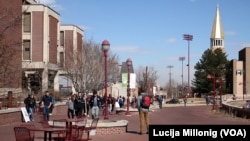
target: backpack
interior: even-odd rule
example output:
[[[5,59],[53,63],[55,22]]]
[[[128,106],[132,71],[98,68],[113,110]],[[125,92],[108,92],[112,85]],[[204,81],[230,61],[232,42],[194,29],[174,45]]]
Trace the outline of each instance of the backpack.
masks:
[[[142,98],[141,106],[144,108],[148,109],[149,108],[151,103],[151,99],[148,95],[144,95]]]
[[[121,98],[119,98],[118,102],[121,106],[123,103],[123,99]]]

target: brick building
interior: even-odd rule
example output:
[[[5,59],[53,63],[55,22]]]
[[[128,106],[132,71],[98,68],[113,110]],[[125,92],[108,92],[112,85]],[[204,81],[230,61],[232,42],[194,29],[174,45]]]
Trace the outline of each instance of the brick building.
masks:
[[[14,0],[8,1],[4,0],[0,0],[0,5],[1,13],[6,13],[5,20],[1,20],[0,31],[5,29],[3,25],[14,25],[10,23],[16,22],[12,29],[7,29],[5,34],[1,38],[1,48],[4,40],[9,42],[8,51],[12,53],[12,57],[7,58],[1,56],[1,61],[7,64],[12,64],[6,66],[7,69],[0,69],[0,75],[4,76],[0,84],[1,93],[11,90],[15,92],[20,92],[24,90],[35,93],[42,92],[48,89],[59,91],[59,77],[66,73],[62,71],[70,55],[65,54],[70,51],[82,52],[81,51],[83,40],[83,30],[76,26],[72,25],[60,25],[60,14],[55,11],[51,8],[43,4],[39,4],[34,0]],[[20,20],[13,21],[14,15],[19,15]],[[8,77],[9,81],[6,81]],[[9,82],[4,84],[3,82]]]

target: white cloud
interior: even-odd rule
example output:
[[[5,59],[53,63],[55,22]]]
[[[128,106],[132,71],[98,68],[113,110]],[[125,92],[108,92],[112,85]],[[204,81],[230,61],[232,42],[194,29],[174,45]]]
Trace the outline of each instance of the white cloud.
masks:
[[[175,38],[169,38],[165,41],[167,41],[167,43],[173,43],[177,41],[177,39]]]

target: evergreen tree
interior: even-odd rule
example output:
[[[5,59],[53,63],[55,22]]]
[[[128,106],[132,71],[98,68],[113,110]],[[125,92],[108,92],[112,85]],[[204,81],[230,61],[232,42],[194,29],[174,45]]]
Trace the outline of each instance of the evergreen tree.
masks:
[[[227,55],[219,48],[213,51],[209,49],[206,50],[203,54],[200,60],[196,64],[194,68],[196,69],[195,73],[194,74],[194,78],[192,81],[193,89],[193,93],[195,93],[202,94],[211,92],[213,89],[213,79],[208,79],[207,77],[209,74],[215,76],[216,80],[218,80],[222,79],[222,86],[224,86],[225,81],[225,77],[229,61],[227,59]],[[216,84],[216,88],[217,88],[221,85],[217,83]]]

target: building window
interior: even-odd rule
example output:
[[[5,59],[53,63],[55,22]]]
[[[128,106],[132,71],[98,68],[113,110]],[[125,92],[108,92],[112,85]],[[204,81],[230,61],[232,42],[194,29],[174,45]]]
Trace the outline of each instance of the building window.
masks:
[[[23,32],[31,32],[31,14],[29,13],[24,13],[24,16],[23,23],[24,21],[23,26]]]
[[[60,59],[59,66],[62,67],[64,66],[64,52],[60,52]]]
[[[64,46],[64,31],[60,31],[60,46]]]
[[[31,53],[30,48],[30,40],[24,40],[23,45],[23,60],[31,60],[30,55],[30,51]]]

